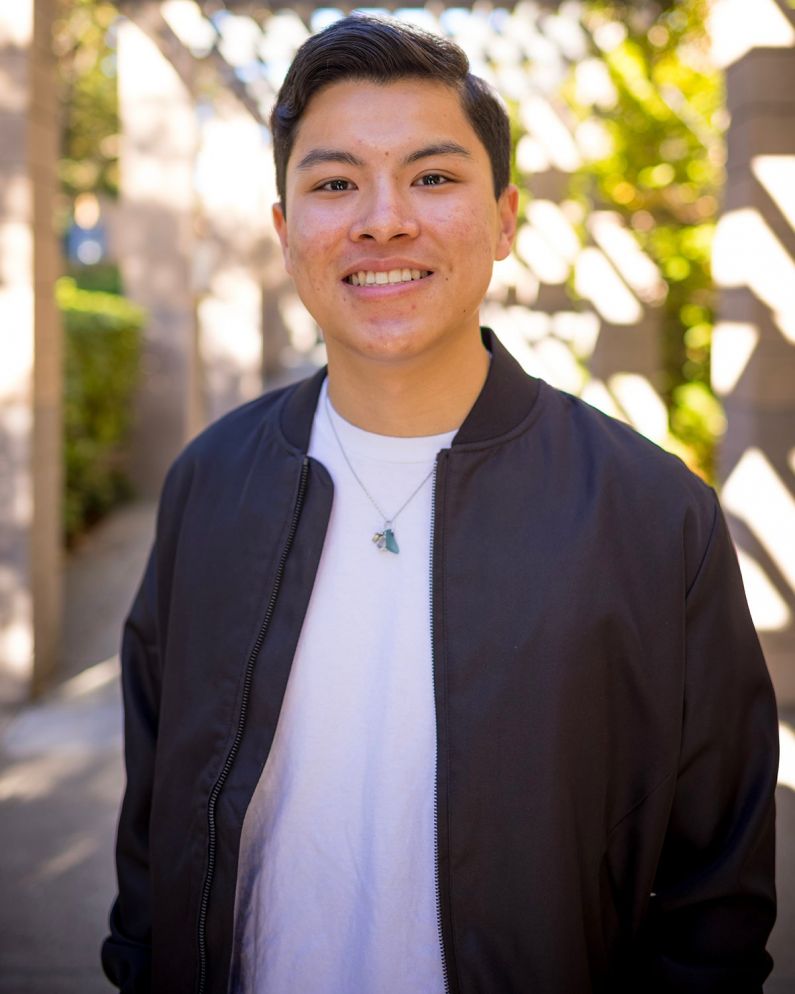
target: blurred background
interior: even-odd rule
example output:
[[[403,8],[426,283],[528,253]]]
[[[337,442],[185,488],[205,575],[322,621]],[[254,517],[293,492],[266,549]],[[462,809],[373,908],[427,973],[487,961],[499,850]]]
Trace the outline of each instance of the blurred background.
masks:
[[[267,118],[283,76],[301,41],[352,8],[207,0],[1,0],[0,5],[0,834],[0,993],[106,991],[96,956],[113,890],[112,843],[122,781],[117,636],[151,541],[156,494],[169,463],[192,435],[226,410],[323,363],[323,343],[285,275],[269,216],[275,193]],[[377,8],[451,36],[466,50],[475,72],[494,83],[508,104],[515,138],[514,179],[521,191],[521,221],[514,254],[497,267],[482,316],[529,371],[622,419],[681,458],[719,491],[735,540],[752,613],[769,663],[781,709],[779,872],[782,914],[771,944],[777,963],[767,994],[795,993],[795,125],[795,0],[679,0],[629,3],[581,0],[456,4]]]

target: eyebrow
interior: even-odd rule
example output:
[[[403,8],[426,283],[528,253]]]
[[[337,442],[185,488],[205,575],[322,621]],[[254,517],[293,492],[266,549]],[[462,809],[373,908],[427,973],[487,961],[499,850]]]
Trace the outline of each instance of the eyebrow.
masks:
[[[297,169],[304,170],[311,168],[317,164],[330,163],[337,163],[355,166],[364,166],[364,161],[349,152],[328,148],[316,148],[307,153],[297,164]]]
[[[364,161],[353,153],[337,149],[320,147],[309,151],[297,164],[297,170],[307,170],[319,164],[332,163],[361,167],[365,165]],[[455,142],[449,141],[432,144],[416,150],[408,154],[402,161],[402,165],[409,165],[426,158],[444,155],[453,155],[471,158],[471,151]]]
[[[469,150],[455,142],[450,141],[433,144],[417,150],[409,154],[402,162],[406,165],[411,164],[425,158],[443,155],[456,155],[471,158],[471,153]]]

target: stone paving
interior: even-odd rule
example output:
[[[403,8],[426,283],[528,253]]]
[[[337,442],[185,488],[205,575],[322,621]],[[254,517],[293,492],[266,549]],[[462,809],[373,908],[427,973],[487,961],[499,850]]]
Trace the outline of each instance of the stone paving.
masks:
[[[121,712],[116,651],[120,627],[140,575],[153,528],[154,506],[136,503],[118,512],[96,530],[70,558],[67,569],[67,619],[63,642],[63,681],[39,702],[14,713],[0,714],[0,940],[0,994],[107,994],[111,989],[100,971],[98,953],[114,891],[113,846],[117,810],[123,783],[121,752]],[[795,731],[794,714],[782,728],[782,784],[779,789],[779,881],[781,915],[770,945],[778,966],[765,988],[766,994],[795,994]]]

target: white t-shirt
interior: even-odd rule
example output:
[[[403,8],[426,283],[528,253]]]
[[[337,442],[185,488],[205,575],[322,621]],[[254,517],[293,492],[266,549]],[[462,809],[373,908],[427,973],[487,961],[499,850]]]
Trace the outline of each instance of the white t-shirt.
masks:
[[[430,437],[400,438],[374,435],[350,425],[330,409],[324,385],[314,422],[309,453],[325,465],[335,484],[334,502],[320,565],[292,667],[272,749],[246,815],[240,848],[231,992],[241,994],[432,994],[443,991],[435,873],[434,803],[436,747],[430,628],[430,547],[432,479],[428,479],[393,523],[400,554],[379,550],[370,539],[384,523],[347,466],[328,419],[332,416],[343,447],[358,475],[383,510],[393,515],[433,466],[437,452],[449,445],[455,432]]]

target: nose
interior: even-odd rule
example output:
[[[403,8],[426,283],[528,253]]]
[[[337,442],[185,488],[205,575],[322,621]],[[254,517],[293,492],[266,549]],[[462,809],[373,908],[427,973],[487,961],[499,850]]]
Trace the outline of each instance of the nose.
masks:
[[[403,196],[391,182],[384,182],[376,188],[363,200],[361,212],[351,227],[350,236],[354,241],[371,240],[382,243],[401,238],[416,238],[419,233],[419,222],[412,207],[410,196]]]

